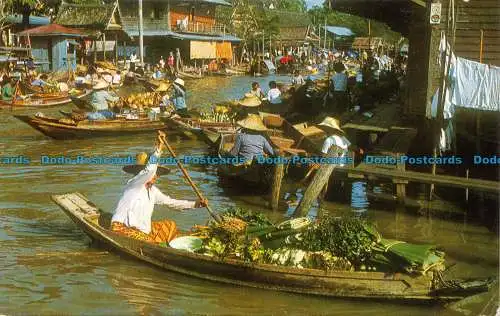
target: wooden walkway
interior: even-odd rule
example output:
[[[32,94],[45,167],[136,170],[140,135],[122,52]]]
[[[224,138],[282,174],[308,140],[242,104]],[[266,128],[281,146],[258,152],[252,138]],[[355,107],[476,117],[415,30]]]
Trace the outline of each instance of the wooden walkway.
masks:
[[[429,173],[425,173],[412,171],[404,171],[380,167],[376,167],[372,165],[361,164],[356,167],[339,167],[334,169],[334,172],[339,173],[346,173],[354,175],[373,176],[382,178],[395,179],[405,181],[430,184],[434,184],[438,186],[443,186],[452,187],[497,193],[500,192],[500,182],[494,181],[475,179],[444,175],[433,175]]]

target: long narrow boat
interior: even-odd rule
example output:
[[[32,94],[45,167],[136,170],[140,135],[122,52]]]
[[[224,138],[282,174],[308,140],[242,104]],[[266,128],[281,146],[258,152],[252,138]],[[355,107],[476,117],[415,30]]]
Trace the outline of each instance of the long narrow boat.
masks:
[[[130,120],[122,118],[118,119],[97,121],[92,121],[86,120],[75,122],[69,119],[60,119],[47,117],[15,115],[16,118],[28,124],[45,135],[55,139],[79,139],[99,137],[110,136],[120,136],[145,133],[151,133],[158,130],[162,130],[166,128],[164,123],[160,121],[152,121],[148,119],[140,119]]]
[[[73,95],[59,95],[47,96],[39,95],[41,96],[34,95],[26,99],[22,100],[10,101],[6,101],[0,100],[0,108],[18,109],[33,108],[44,108],[62,105],[67,104],[72,102],[72,97],[76,99],[81,99],[89,95],[93,90],[86,90],[84,91],[80,91]]]
[[[118,234],[108,229],[111,217],[80,193],[52,195],[52,200],[94,241],[106,247],[166,270],[202,279],[234,285],[320,296],[380,300],[396,300],[408,302],[443,302],[456,301],[477,293],[488,291],[494,282],[490,279],[465,282],[448,282],[446,287],[440,285],[442,280],[437,275],[411,276],[399,273],[330,271],[289,267],[265,264],[249,263],[232,259],[220,259],[141,241]]]
[[[181,133],[187,137],[192,138],[198,138],[204,141],[208,144],[212,146],[216,143],[221,134],[234,134],[236,131],[236,126],[229,122],[209,122],[200,120],[196,118],[167,117],[166,117],[164,120],[169,129],[174,130]]]

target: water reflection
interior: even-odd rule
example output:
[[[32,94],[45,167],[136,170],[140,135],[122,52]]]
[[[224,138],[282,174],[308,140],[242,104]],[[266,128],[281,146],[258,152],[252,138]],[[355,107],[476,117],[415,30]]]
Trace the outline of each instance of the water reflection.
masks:
[[[352,211],[361,214],[365,213],[368,209],[369,205],[369,203],[367,195],[367,183],[365,182],[353,182],[352,184],[351,197],[351,205]]]

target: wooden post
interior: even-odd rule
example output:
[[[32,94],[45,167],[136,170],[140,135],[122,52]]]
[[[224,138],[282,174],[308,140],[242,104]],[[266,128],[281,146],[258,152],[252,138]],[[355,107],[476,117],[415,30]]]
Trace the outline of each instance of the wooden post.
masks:
[[[143,1],[141,0],[139,0],[138,10],[139,20],[139,43],[140,49],[139,47],[140,55],[140,66],[143,67],[144,61],[144,51],[143,32]]]
[[[396,186],[396,195],[398,198],[399,203],[403,203],[405,198],[406,198],[406,186],[409,182],[406,180],[393,179],[393,182]],[[396,169],[398,170],[405,171],[405,165],[406,164],[402,163],[400,164],[396,164]],[[396,160],[399,161],[400,157],[400,153],[396,155]]]
[[[480,31],[480,49],[479,62],[482,63],[483,57],[483,48],[484,32],[482,28]]]
[[[97,47],[96,40],[93,41],[94,55],[94,63],[96,63],[97,59]]]
[[[476,135],[475,140],[476,150],[476,154],[480,155],[481,153],[481,115],[480,117],[481,112],[480,111],[476,111]],[[480,220],[482,221],[485,219],[484,198],[484,192],[477,192],[477,197],[478,199],[476,204],[478,207],[478,211]]]
[[[274,167],[271,195],[271,209],[274,210],[278,210],[282,181],[282,180],[284,176],[285,164],[283,163],[276,163]]]
[[[294,216],[307,216],[310,208],[314,202],[318,197],[323,189],[327,184],[334,169],[336,165],[334,164],[323,164],[317,171],[309,186],[307,188],[304,194],[302,199],[294,212]]]
[[[123,55],[124,65],[124,69],[126,66],[127,56],[126,49],[127,45],[125,41],[123,43]]]
[[[117,67],[118,65],[118,36],[116,32],[115,34],[115,63]]]
[[[106,45],[105,47],[106,41],[106,37],[104,32],[102,36],[103,53],[103,61],[106,61]]]

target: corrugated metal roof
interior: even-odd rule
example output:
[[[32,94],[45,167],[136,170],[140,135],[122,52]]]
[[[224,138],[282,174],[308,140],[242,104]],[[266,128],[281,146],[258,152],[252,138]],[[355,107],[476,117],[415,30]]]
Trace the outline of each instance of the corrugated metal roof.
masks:
[[[339,36],[351,36],[355,35],[352,31],[351,29],[345,27],[333,26],[326,26],[326,30],[329,32]]]
[[[50,24],[50,19],[49,17],[37,16],[30,16],[29,19],[29,24],[32,25],[45,25]],[[12,15],[8,15],[5,19],[6,23],[22,24],[23,20],[23,15],[19,14],[14,14]]]
[[[227,35],[223,36],[213,35],[215,36],[206,35],[192,34],[180,33],[164,30],[158,30],[156,31],[144,31],[143,36],[162,36],[171,37],[177,39],[187,40],[208,41],[218,41],[239,42],[243,41],[241,39],[232,35]],[[125,30],[128,35],[135,37],[140,35],[137,29],[133,30]]]
[[[190,34],[182,33],[170,32],[173,34],[169,35],[174,38],[181,39],[191,40],[206,41],[222,41],[237,42],[241,42],[241,39],[238,38],[232,35],[218,36],[210,36],[206,35]]]

